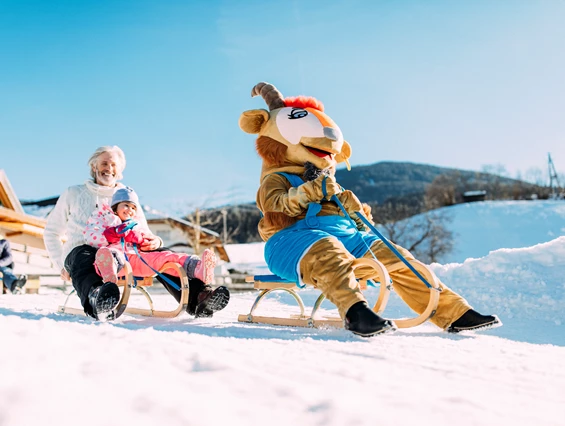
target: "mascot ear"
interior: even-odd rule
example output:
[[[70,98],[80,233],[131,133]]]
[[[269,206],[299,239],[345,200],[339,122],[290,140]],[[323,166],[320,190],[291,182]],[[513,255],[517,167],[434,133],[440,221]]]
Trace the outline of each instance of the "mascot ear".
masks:
[[[344,140],[341,152],[337,154],[335,159],[337,163],[345,162],[347,166],[347,169],[350,171],[351,167],[348,160],[350,158],[351,154],[351,148],[350,144],[346,141]]]
[[[255,110],[249,110],[242,113],[239,119],[239,125],[242,130],[247,133],[254,134],[258,134],[261,130],[264,124],[269,120],[270,116],[268,111],[264,109],[257,109]]]

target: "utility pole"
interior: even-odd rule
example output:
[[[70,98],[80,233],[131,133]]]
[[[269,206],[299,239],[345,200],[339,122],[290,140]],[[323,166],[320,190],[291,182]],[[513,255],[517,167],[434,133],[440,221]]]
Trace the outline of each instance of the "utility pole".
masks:
[[[548,153],[548,167],[549,181],[549,185],[551,192],[551,199],[559,199],[563,198],[562,190],[554,164],[551,157],[550,153]]]
[[[196,255],[200,255],[200,236],[201,232],[200,221],[200,212],[199,208],[196,208],[195,213],[195,232],[194,247],[194,251]]]
[[[227,242],[227,210],[222,208],[221,213],[223,217],[223,244],[226,244]]]

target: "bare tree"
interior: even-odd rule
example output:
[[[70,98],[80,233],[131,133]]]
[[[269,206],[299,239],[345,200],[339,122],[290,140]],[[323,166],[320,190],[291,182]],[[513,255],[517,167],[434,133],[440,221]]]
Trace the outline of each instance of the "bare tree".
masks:
[[[453,234],[446,226],[453,218],[444,210],[429,211],[415,216],[419,211],[420,206],[411,206],[403,204],[395,204],[390,202],[383,205],[372,206],[374,218],[390,240],[406,248],[422,261],[429,263],[439,261],[442,255],[450,253],[453,249]]]
[[[425,196],[426,209],[433,209],[441,207],[453,205],[457,202],[457,180],[454,176],[442,175],[438,175],[426,189]]]
[[[404,226],[402,235],[398,236],[396,241],[402,246],[408,249],[416,257],[426,263],[438,262],[443,255],[450,253],[453,249],[453,233],[448,230],[446,226],[452,219],[444,210],[440,211],[436,210],[427,212],[402,222],[409,222],[409,226]],[[401,222],[400,226],[402,229],[403,225]]]
[[[539,167],[532,167],[527,170],[524,175],[524,179],[529,182],[539,186],[546,186],[547,184],[547,179],[542,171]]]

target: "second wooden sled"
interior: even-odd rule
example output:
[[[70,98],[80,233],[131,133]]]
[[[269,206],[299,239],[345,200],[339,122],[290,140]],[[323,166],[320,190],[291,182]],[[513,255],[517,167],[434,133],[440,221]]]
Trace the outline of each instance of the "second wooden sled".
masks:
[[[114,310],[116,319],[124,313],[146,316],[164,318],[174,318],[186,310],[188,305],[189,289],[188,278],[186,272],[180,264],[172,262],[167,263],[161,268],[159,272],[163,272],[167,270],[174,269],[178,272],[180,280],[181,295],[179,304],[177,308],[171,311],[156,310],[152,299],[150,295],[144,287],[152,284],[153,276],[147,277],[134,277],[129,262],[126,262],[124,267],[125,275],[118,279],[118,286],[123,287],[120,300],[118,304]],[[149,308],[145,308],[127,307],[132,288],[135,288],[143,294],[149,305]],[[58,312],[77,315],[86,315],[82,308],[67,307],[69,298],[77,292],[73,289],[67,297],[63,305],[58,307]]]
[[[317,327],[329,326],[343,328],[343,320],[339,317],[321,317],[318,311],[326,296],[322,294],[318,297],[311,310],[307,313],[307,309],[298,292],[299,289],[294,282],[290,282],[274,275],[265,275],[261,276],[248,277],[245,281],[254,283],[254,288],[261,291],[255,300],[248,314],[241,314],[237,317],[239,322],[270,324],[284,326]],[[366,267],[372,268],[373,272],[369,279],[380,282],[380,289],[378,299],[372,309],[379,315],[383,313],[389,300],[390,292],[393,286],[389,274],[404,266],[401,262],[388,271],[380,261],[370,258],[360,258],[353,261],[353,267],[356,273],[359,267],[365,267],[363,276],[367,276]],[[439,300],[441,289],[437,278],[433,272],[420,261],[413,260],[409,262],[431,285],[429,298],[427,307],[421,314],[413,318],[392,319],[398,328],[410,328],[421,324],[429,319],[435,314]],[[270,294],[279,291],[285,292],[291,295],[297,303],[300,310],[300,314],[287,317],[258,316],[255,312],[262,301]],[[367,279],[360,279],[360,285],[363,290],[367,287]]]

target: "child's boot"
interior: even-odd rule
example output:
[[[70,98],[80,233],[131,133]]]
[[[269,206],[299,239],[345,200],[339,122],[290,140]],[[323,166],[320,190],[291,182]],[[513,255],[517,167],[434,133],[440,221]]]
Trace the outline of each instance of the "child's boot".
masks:
[[[117,267],[114,256],[111,250],[107,247],[103,247],[98,250],[96,254],[95,260],[95,264],[98,270],[99,275],[101,276],[104,282],[117,283]]]
[[[189,279],[195,278],[207,284],[210,284],[214,282],[214,269],[216,265],[216,257],[212,249],[205,249],[200,260],[195,255],[188,258],[185,264],[185,268]]]

